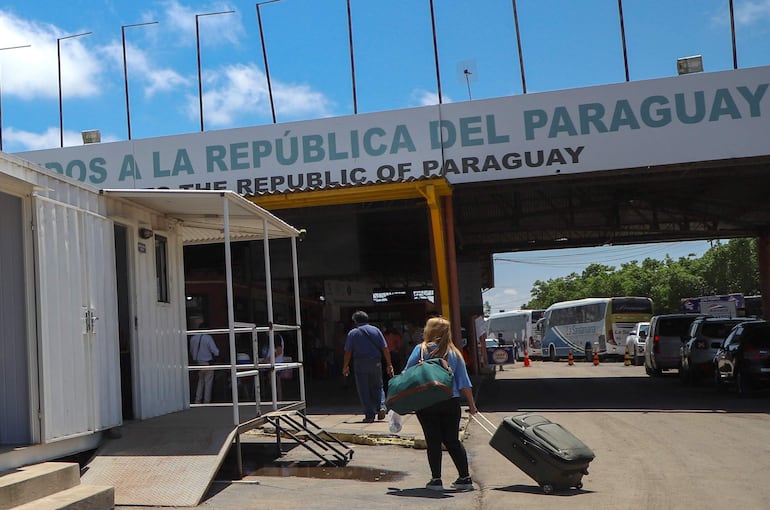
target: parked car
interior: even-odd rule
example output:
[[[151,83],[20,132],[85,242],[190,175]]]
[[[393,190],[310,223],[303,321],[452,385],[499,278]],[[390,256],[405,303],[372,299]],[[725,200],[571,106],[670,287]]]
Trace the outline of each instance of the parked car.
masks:
[[[732,329],[714,358],[714,377],[718,388],[727,383],[734,383],[739,395],[746,395],[756,388],[761,387],[770,388],[770,322],[762,320],[739,323]]]
[[[679,369],[681,356],[681,347],[688,337],[689,328],[692,323],[699,315],[695,314],[667,314],[653,316],[650,321],[647,340],[645,344],[644,364],[646,373],[651,376],[660,376],[664,370]]]
[[[631,357],[631,361],[633,365],[641,364],[644,357],[645,342],[648,334],[649,326],[649,322],[640,322],[635,324],[626,339],[625,345]]]
[[[714,357],[724,341],[735,325],[751,320],[743,318],[708,317],[699,317],[691,323],[688,340],[682,345],[679,374],[682,381],[686,384],[696,383],[706,377],[711,377],[714,366]]]

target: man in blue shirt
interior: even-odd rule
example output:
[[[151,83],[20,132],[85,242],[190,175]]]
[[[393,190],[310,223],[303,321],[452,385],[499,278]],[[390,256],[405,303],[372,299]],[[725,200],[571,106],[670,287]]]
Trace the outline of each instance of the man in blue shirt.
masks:
[[[364,409],[364,422],[369,423],[374,421],[375,413],[379,420],[383,420],[386,414],[385,405],[385,395],[383,386],[381,362],[383,355],[386,361],[386,369],[388,376],[393,377],[394,371],[390,355],[385,339],[381,331],[375,326],[368,324],[369,319],[367,314],[362,311],[356,311],[352,317],[354,326],[347,335],[344,348],[343,375],[347,377],[350,373],[350,364],[352,359],[355,367],[355,380],[360,401]]]

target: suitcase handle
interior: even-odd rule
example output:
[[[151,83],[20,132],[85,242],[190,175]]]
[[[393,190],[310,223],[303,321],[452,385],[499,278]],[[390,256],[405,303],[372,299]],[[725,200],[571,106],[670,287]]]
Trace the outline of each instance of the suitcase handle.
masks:
[[[495,436],[493,431],[497,427],[485,416],[480,412],[478,412],[474,415],[470,415],[473,420],[485,431],[491,436]],[[525,449],[520,449],[522,455],[526,457],[528,461],[532,464],[536,464],[538,460],[531,456]],[[526,445],[531,443],[524,441],[523,444]],[[513,444],[514,449],[519,447],[515,444]]]
[[[496,428],[494,424],[480,412],[478,412],[474,415],[470,415],[473,420],[485,431],[491,436],[495,435],[492,430]]]

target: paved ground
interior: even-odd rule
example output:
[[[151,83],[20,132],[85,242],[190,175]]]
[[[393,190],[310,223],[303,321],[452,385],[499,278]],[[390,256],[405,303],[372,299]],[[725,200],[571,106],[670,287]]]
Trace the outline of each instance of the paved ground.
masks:
[[[489,436],[474,422],[468,424],[465,441],[477,490],[461,494],[450,490],[440,494],[422,488],[430,475],[424,450],[394,444],[374,446],[362,444],[374,438],[384,442],[389,435],[386,423],[361,424],[354,395],[349,389],[316,383],[315,390],[335,392],[322,403],[309,392],[308,409],[311,419],[328,430],[351,435],[354,458],[345,468],[273,469],[257,471],[238,482],[215,482],[201,507],[224,510],[262,507],[273,509],[335,509],[343,507],[426,509],[456,508],[492,510],[512,507],[534,509],[653,509],[770,508],[770,487],[767,483],[770,464],[770,400],[765,393],[745,400],[709,387],[683,388],[674,374],[655,379],[647,377],[641,367],[626,367],[621,363],[585,364],[535,362],[528,368],[518,364],[496,374],[496,380],[482,385],[478,407],[496,424],[506,416],[534,411],[560,423],[586,442],[597,454],[581,489],[546,496],[534,482],[488,445]],[[407,416],[401,436],[404,445],[422,436],[415,416]],[[447,487],[457,474],[446,454],[444,458],[444,482]]]

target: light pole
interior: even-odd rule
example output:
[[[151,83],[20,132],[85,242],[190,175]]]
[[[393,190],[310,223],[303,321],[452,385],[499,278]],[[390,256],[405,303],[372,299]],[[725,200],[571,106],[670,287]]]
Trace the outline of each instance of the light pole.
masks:
[[[143,26],[157,24],[157,20],[152,22],[140,23],[121,26],[122,41],[123,61],[126,106],[127,130],[128,140],[131,140],[131,122],[130,117],[129,94],[127,67],[126,42],[125,29],[128,28]]]
[[[58,75],[59,110],[60,143],[60,147],[63,147],[63,113],[62,90],[61,58],[61,40],[70,39],[85,36],[92,34],[92,31],[83,33],[57,38],[57,53]]]
[[[736,70],[738,67],[737,56],[736,39],[735,28],[734,11],[733,0],[729,0],[729,10],[731,27],[732,45],[733,66]]]
[[[432,30],[432,34],[434,53],[435,67],[436,71],[437,83],[437,87],[438,99],[439,105],[442,104],[442,97],[438,54],[437,41],[435,19],[434,9],[434,5],[433,0],[430,0],[430,9]]]
[[[351,5],[350,0],[347,0],[347,13],[348,29],[349,45],[351,66],[352,88],[354,114],[357,114],[357,93],[356,89],[355,66],[353,47],[352,17],[351,12]]]
[[[196,32],[197,61],[198,81],[199,102],[200,114],[200,129],[202,133],[204,130],[203,97],[202,88],[201,61],[199,26],[199,18],[201,17],[234,13],[234,9],[229,11],[224,11],[199,14],[195,14]]]
[[[3,149],[2,136],[2,98],[0,93],[0,151],[4,150]],[[30,47],[32,45],[20,45],[22,46],[18,46],[10,47],[0,48],[0,51],[7,50],[17,49]]]
[[[516,33],[518,54],[520,67],[520,71],[522,84],[522,93],[525,94],[527,93],[526,82],[521,41],[517,8],[516,0],[512,0],[512,4],[514,17],[515,29]]]
[[[625,78],[626,82],[630,82],[629,75],[629,71],[627,54],[627,50],[624,25],[623,8],[622,4],[622,0],[618,0],[618,4],[619,18],[621,34],[623,54],[624,65],[625,73]]]
[[[266,76],[268,91],[273,123],[276,124],[276,116],[273,97],[266,49],[260,9],[261,5],[278,2],[282,0],[269,0],[264,2],[256,3],[256,10],[259,30]]]

